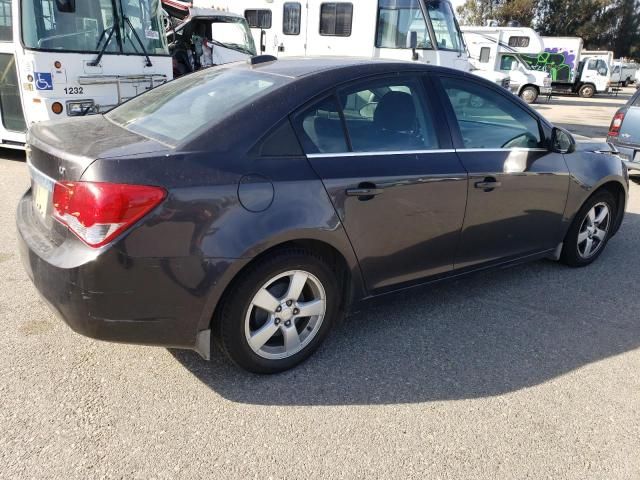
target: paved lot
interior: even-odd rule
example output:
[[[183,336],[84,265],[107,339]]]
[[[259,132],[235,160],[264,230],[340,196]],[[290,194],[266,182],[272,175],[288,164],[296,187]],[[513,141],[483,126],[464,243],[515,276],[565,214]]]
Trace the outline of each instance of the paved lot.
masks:
[[[15,251],[14,212],[17,200],[27,185],[27,171],[19,156],[2,151],[0,163],[0,337],[0,477],[10,479],[35,478],[78,479],[101,478],[435,478],[640,479],[640,331],[638,289],[640,282],[640,188],[634,185],[626,223],[598,263],[584,270],[573,270],[545,261],[401,294],[362,308],[340,327],[313,359],[294,371],[276,377],[260,377],[239,372],[217,355],[209,365],[193,354],[162,349],[100,343],[75,335],[43,305],[23,272]]]
[[[578,135],[604,140],[607,135],[612,119],[618,109],[625,104],[635,91],[635,87],[624,88],[616,95],[598,95],[590,99],[584,99],[578,96],[553,96],[549,102],[542,98],[533,107],[552,122]]]

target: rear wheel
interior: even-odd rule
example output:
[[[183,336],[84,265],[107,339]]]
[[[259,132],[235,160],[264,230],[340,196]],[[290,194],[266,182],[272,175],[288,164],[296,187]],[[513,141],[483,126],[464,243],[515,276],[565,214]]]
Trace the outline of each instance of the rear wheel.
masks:
[[[561,259],[564,263],[572,267],[584,267],[594,262],[602,253],[613,231],[617,211],[615,197],[609,191],[601,191],[592,196],[583,206],[576,216],[566,236]]]
[[[292,368],[309,357],[327,336],[339,313],[339,291],[335,274],[323,259],[305,250],[291,249],[278,252],[254,265],[233,285],[233,289],[226,298],[217,319],[218,339],[223,350],[232,361],[244,369],[257,373],[277,373]]]
[[[520,94],[520,97],[528,104],[532,104],[536,102],[538,98],[539,94],[537,88],[536,88],[532,86],[528,86],[524,88]]]
[[[584,98],[591,98],[595,95],[596,91],[594,86],[592,85],[584,85],[580,88],[579,93],[579,95]]]

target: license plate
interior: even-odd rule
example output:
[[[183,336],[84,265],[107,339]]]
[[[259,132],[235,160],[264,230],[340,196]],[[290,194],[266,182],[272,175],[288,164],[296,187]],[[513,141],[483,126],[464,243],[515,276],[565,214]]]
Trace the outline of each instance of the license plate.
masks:
[[[640,151],[639,151],[635,153],[635,156],[633,161],[639,163],[640,163]]]
[[[45,219],[47,214],[49,203],[50,194],[49,190],[35,181],[33,183],[33,204],[36,211],[41,217],[43,219]]]

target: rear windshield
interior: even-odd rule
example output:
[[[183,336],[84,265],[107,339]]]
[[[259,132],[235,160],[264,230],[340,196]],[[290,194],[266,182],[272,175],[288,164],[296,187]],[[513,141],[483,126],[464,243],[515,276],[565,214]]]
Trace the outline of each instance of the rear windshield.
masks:
[[[287,78],[234,68],[215,68],[194,73],[170,82],[133,99],[107,113],[106,118],[127,130],[172,146],[177,146],[201,130],[214,125],[254,100],[287,83]]]

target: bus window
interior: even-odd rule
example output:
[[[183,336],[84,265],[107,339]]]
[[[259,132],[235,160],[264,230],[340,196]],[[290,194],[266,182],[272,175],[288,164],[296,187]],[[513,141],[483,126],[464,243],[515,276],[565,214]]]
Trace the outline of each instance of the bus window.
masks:
[[[461,34],[456,22],[455,17],[449,2],[437,0],[427,1],[427,7],[430,19],[432,23],[438,48],[442,50],[462,51],[461,44]]]
[[[394,0],[379,0],[378,5],[379,10],[376,40],[376,47],[381,48],[404,49],[409,48],[409,33],[415,31],[418,36],[417,49],[431,49],[432,45],[426,23],[418,0],[409,0],[402,2],[398,2]]]
[[[13,41],[12,19],[12,15],[11,0],[0,0],[0,41],[6,41],[10,42]]]

